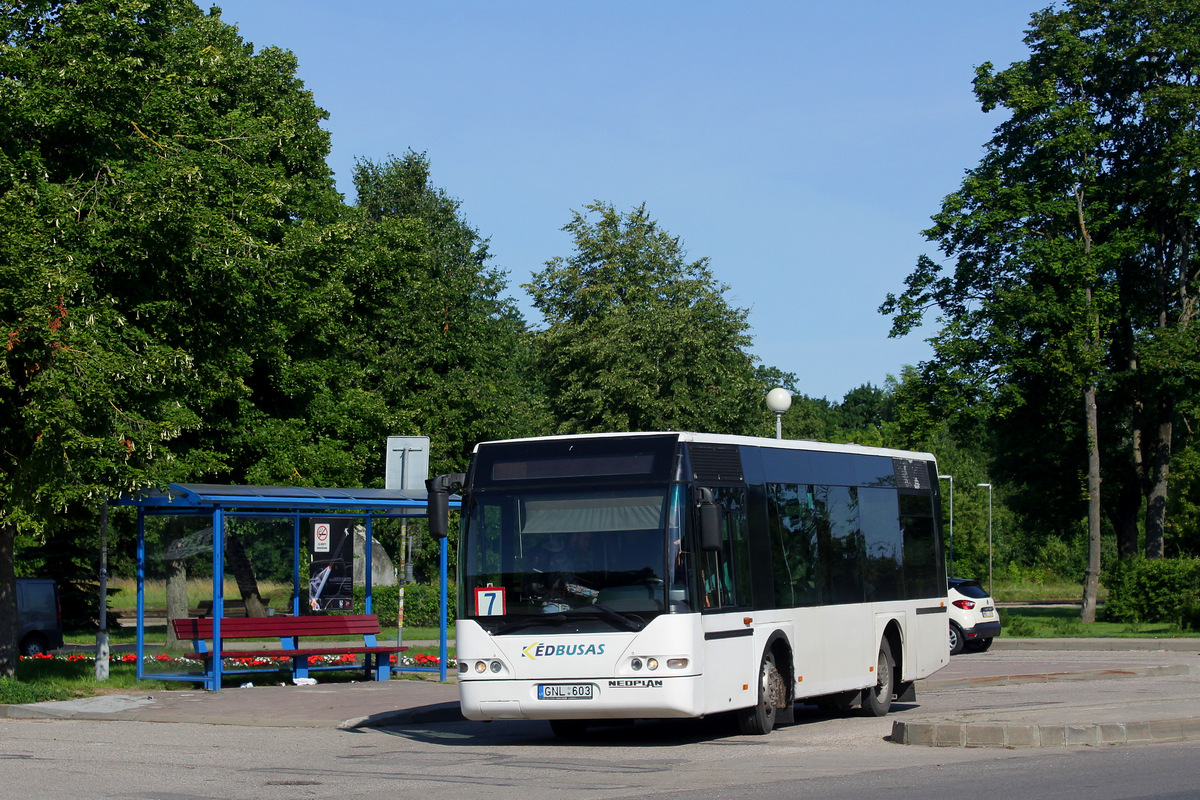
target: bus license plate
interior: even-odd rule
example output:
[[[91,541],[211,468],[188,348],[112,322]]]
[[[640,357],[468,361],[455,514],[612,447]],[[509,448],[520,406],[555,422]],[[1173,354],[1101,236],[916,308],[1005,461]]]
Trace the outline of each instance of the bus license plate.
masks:
[[[589,700],[593,698],[593,684],[538,684],[538,699],[545,700],[569,699],[580,700]]]
[[[995,609],[992,607],[984,607],[982,610],[982,617],[986,619],[995,617]]]

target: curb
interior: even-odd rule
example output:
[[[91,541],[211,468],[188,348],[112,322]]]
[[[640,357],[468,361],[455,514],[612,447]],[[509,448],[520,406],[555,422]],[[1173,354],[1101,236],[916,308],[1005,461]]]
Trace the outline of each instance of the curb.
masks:
[[[940,747],[989,747],[1010,748],[1088,746],[1200,741],[1200,718],[1140,722],[1048,725],[1009,723],[894,722],[890,741],[898,744]]]
[[[1007,722],[895,721],[889,738],[893,743],[934,747],[1003,748],[1022,748],[1116,745],[1200,741],[1200,717],[1131,722],[1045,724]],[[940,680],[924,680],[917,683],[926,691],[935,691],[974,687],[1069,681],[1104,680],[1137,677],[1157,677],[1191,675],[1198,671],[1191,665],[1165,665],[1124,669],[1111,669],[1004,676],[985,676]]]

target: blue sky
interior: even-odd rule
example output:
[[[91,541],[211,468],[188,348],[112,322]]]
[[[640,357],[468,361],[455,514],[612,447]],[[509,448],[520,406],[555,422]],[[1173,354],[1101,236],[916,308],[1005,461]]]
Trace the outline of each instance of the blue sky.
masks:
[[[1000,116],[982,113],[970,90],[975,67],[986,60],[1003,67],[1028,55],[1022,40],[1031,13],[1051,0],[860,2],[711,2],[703,0],[572,2],[385,2],[381,0],[224,0],[222,17],[258,48],[275,45],[296,53],[300,76],[330,117],[333,168],[341,191],[352,197],[351,171],[356,157],[379,161],[411,149],[429,154],[434,183],[461,201],[462,215],[490,241],[493,266],[508,273],[511,293],[530,322],[541,322],[521,286],[552,257],[571,255],[571,241],[561,229],[575,211],[598,199],[626,211],[642,203],[664,229],[681,238],[690,259],[707,257],[731,304],[749,309],[756,354],[764,363],[796,374],[799,392],[836,401],[864,382],[880,386],[904,366],[928,358],[935,326],[896,341],[886,338],[891,322],[876,311],[888,292],[898,292],[920,253],[936,254],[919,232],[978,159]]]

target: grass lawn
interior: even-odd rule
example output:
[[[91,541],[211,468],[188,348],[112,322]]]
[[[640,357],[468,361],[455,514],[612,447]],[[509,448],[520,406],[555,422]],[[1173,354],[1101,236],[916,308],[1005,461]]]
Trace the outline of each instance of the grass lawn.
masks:
[[[135,664],[111,663],[107,681],[97,681],[95,675],[95,662],[91,658],[72,660],[63,658],[41,659],[22,659],[18,661],[15,678],[0,678],[0,703],[27,703],[64,700],[101,694],[129,692],[150,692],[173,688],[190,688],[189,684],[182,683],[176,684],[153,680],[137,680]]]
[[[1017,607],[999,608],[1002,627],[1001,638],[1155,638],[1200,637],[1200,632],[1182,630],[1177,624],[1165,623],[1144,623],[1138,624],[1106,622],[1096,622],[1085,625],[1080,620],[1080,607]]]
[[[1082,584],[1064,581],[1054,582],[1015,581],[998,579],[994,581],[993,596],[999,602],[1034,602],[1038,603],[1069,602],[1079,603],[1082,598]],[[1098,596],[1099,601],[1103,602],[1107,597],[1107,590],[1102,583]],[[986,591],[988,587],[987,576],[983,575],[977,578]]]

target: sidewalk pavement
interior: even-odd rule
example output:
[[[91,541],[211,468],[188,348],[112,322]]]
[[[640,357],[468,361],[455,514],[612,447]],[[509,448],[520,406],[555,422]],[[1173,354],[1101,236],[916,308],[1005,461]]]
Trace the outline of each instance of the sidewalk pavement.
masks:
[[[917,684],[917,694],[945,693],[945,708],[893,721],[892,741],[902,744],[948,747],[1034,747],[1200,741],[1200,702],[1195,676],[1200,675],[1200,639],[997,639],[984,659],[973,655],[953,657],[949,666]],[[989,692],[997,687],[1037,684],[1040,691],[1024,690],[1013,702]]]
[[[979,747],[1033,747],[1200,740],[1200,694],[1194,691],[1200,670],[1200,639],[1149,640],[1105,639],[1032,640],[997,639],[989,653],[955,656],[948,667],[917,683],[918,707],[899,711],[893,723],[892,740],[900,744]],[[326,683],[309,686],[256,685],[251,688],[227,688],[217,692],[182,690],[103,695],[77,700],[0,707],[0,718],[115,720],[261,726],[357,728],[461,721],[456,684],[420,678],[397,678],[387,682]],[[975,690],[1029,684],[1045,686],[1052,697],[1044,702],[997,702],[999,695]],[[1096,702],[1064,703],[1054,693],[1085,681]]]

